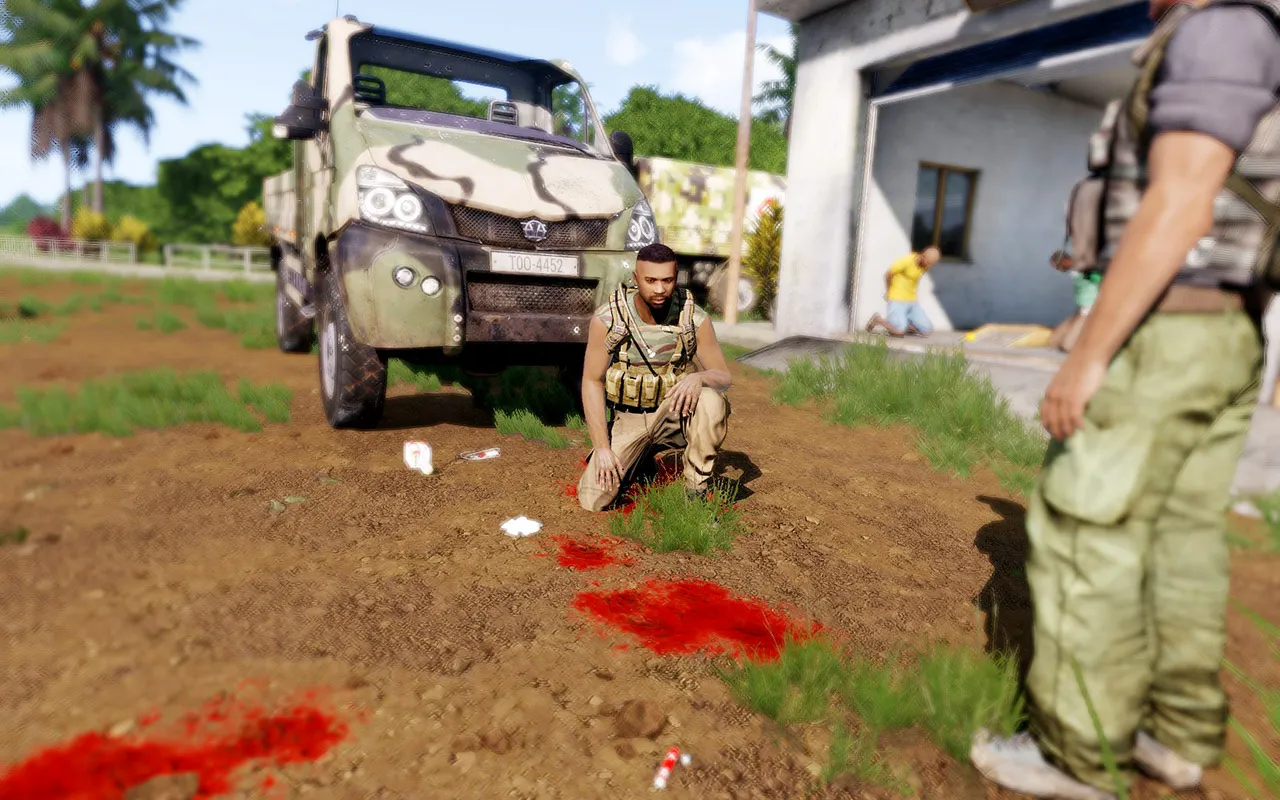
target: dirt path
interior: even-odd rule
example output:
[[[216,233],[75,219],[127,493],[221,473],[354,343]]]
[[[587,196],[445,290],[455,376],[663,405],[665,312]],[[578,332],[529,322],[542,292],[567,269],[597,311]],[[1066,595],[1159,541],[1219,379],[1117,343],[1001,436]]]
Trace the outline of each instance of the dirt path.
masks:
[[[579,592],[634,587],[650,577],[706,579],[773,606],[799,609],[874,655],[936,639],[980,648],[985,643],[980,597],[1000,599],[1006,622],[1015,623],[1027,600],[1011,569],[1023,546],[1021,509],[988,473],[963,481],[937,474],[919,460],[906,431],[844,430],[825,424],[816,411],[773,406],[764,377],[736,367],[724,471],[748,489],[740,505],[751,530],[723,556],[658,555],[624,544],[631,562],[584,574],[558,565],[552,535],[589,538],[607,531],[607,520],[580,510],[562,487],[575,481],[585,453],[499,436],[464,394],[393,395],[383,427],[369,432],[333,431],[321,417],[314,358],[242,349],[232,335],[197,326],[170,335],[136,330],[137,307],[73,315],[67,334],[53,344],[0,345],[0,402],[12,401],[16,387],[68,382],[160,365],[284,383],[294,390],[293,421],[252,435],[201,425],[116,439],[95,435],[35,439],[21,431],[0,431],[0,522],[31,531],[27,544],[0,547],[0,596],[5,656],[0,659],[0,764],[12,764],[88,730],[106,730],[150,710],[179,715],[248,680],[261,680],[264,699],[324,686],[339,712],[364,712],[329,758],[269,775],[279,790],[338,798],[643,797],[665,749],[676,744],[695,755],[692,769],[676,768],[671,797],[795,797],[795,782],[826,755],[779,744],[768,723],[737,706],[703,659],[648,653],[626,634],[607,633],[571,607]],[[913,764],[922,797],[997,797],[921,739],[899,735],[896,749]],[[1274,616],[1278,560],[1251,553],[1233,563],[1234,590],[1241,603]],[[1252,625],[1232,611],[1229,656],[1265,685],[1280,685],[1280,669]],[[503,455],[490,463],[447,463],[430,478],[405,470],[400,447],[409,438],[427,440],[440,455],[499,445]],[[618,736],[623,704],[643,699],[665,722],[656,737]],[[523,541],[502,536],[498,525],[520,513],[542,521],[544,532]],[[1262,710],[1231,682],[1238,716],[1260,731]],[[881,797],[871,788],[828,796]],[[1214,786],[1235,796],[1226,776],[1214,775]]]

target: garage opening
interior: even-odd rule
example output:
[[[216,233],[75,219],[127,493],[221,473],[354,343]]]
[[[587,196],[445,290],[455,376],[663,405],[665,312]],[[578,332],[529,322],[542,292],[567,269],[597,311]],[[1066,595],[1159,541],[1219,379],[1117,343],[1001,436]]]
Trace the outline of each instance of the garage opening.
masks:
[[[863,147],[863,182],[855,266],[853,322],[855,331],[884,309],[884,273],[893,260],[913,250],[937,246],[944,258],[921,283],[919,297],[939,333],[970,330],[993,323],[1055,326],[1074,311],[1071,277],[1051,269],[1048,257],[1063,244],[1065,203],[1071,186],[1084,174],[1088,139],[1099,123],[1106,103],[1126,93],[1137,72],[1130,61],[1133,51],[1152,30],[1145,2],[1128,5],[907,64],[884,66],[871,73],[872,92]]]

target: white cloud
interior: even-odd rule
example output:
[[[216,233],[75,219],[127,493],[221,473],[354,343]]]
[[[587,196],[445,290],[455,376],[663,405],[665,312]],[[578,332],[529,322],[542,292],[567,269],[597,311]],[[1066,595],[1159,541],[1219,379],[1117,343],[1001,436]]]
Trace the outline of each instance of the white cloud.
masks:
[[[738,31],[714,37],[701,37],[677,41],[674,46],[674,70],[670,85],[674,91],[697,97],[711,107],[736,117],[740,110],[743,64],[746,36],[745,31]],[[782,73],[763,53],[756,51],[752,71],[753,94],[757,92],[762,83],[780,78]],[[791,45],[789,36],[757,38],[757,44],[770,44],[782,52],[789,52]]]
[[[646,51],[645,46],[635,34],[629,19],[624,20],[614,19],[611,23],[606,39],[606,55],[610,62],[616,65],[624,67],[630,66],[640,60]]]

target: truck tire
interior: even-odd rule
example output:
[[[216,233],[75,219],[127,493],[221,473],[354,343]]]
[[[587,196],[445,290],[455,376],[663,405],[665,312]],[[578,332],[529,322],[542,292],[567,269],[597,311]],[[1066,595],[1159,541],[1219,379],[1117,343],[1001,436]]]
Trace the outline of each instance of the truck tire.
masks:
[[[728,276],[727,266],[722,265],[713,272],[711,277],[707,279],[707,303],[710,309],[717,314],[723,314],[725,307],[725,288]],[[738,312],[740,316],[751,312],[759,305],[759,293],[754,281],[748,276],[740,273],[739,282],[739,301]]]
[[[327,420],[333,428],[373,428],[380,420],[384,409],[387,385],[387,360],[374,348],[357,341],[352,334],[344,304],[337,286],[338,277],[329,271],[320,276],[321,292],[317,317],[319,325],[319,372],[322,403]]]
[[[309,353],[314,339],[314,321],[303,315],[302,311],[285,291],[286,280],[285,275],[286,266],[282,263],[276,263],[276,331],[279,350],[286,353]]]

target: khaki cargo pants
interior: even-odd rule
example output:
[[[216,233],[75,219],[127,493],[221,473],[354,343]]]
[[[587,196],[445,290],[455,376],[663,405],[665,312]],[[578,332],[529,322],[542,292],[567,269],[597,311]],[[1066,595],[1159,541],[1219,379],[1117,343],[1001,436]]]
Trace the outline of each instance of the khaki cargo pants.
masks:
[[[1104,770],[1099,741],[1072,668],[1075,660],[1121,771],[1129,771],[1134,733],[1142,729],[1186,759],[1208,766],[1221,758],[1228,710],[1219,674],[1224,655],[1228,570],[1226,519],[1233,479],[1259,395],[1263,350],[1258,324],[1242,311],[1207,313],[1156,313],[1147,319],[1115,358],[1100,390],[1089,404],[1083,429],[1063,443],[1052,442],[1028,505],[1027,528],[1031,546],[1027,574],[1033,597],[1035,652],[1027,679],[1031,732],[1047,757],[1082,780],[1112,793],[1116,788]]]
[[[714,470],[717,454],[727,434],[729,404],[725,394],[710,388],[702,388],[693,416],[683,420],[672,411],[669,400],[665,400],[655,411],[644,413],[615,411],[610,436],[610,446],[620,462],[624,480],[630,478],[642,457],[655,445],[671,445],[684,448],[684,475],[687,487],[696,490],[706,489]],[[601,511],[615,499],[620,489],[596,483],[594,465],[589,462],[580,479],[577,497],[582,508],[592,511]]]

